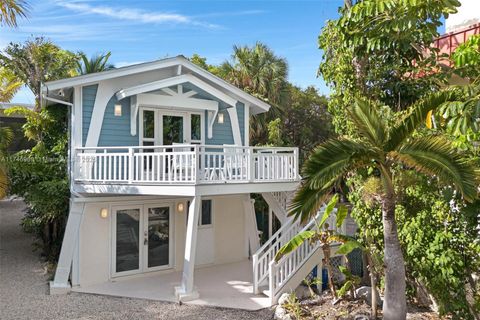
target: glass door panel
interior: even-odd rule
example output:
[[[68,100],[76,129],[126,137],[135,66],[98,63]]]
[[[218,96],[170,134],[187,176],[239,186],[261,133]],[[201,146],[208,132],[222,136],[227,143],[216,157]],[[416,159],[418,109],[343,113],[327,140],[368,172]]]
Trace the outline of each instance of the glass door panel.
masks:
[[[152,207],[148,208],[147,235],[148,239],[147,254],[146,253],[147,261],[147,268],[151,268],[163,266],[168,266],[170,263],[170,229],[171,225],[170,220],[170,207]]]
[[[163,134],[163,145],[170,145],[178,143],[184,143],[184,116],[167,115],[163,115],[162,117],[163,131],[162,136]]]
[[[136,270],[140,268],[139,246],[140,224],[140,211],[139,207],[134,209],[125,209],[116,211],[116,265],[115,263],[117,273],[122,272]]]

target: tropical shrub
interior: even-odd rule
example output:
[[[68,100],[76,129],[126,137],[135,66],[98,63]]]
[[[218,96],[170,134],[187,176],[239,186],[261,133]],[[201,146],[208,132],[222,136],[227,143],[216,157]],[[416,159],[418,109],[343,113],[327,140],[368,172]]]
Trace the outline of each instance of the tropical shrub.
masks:
[[[478,235],[476,229],[476,212],[479,206],[479,201],[467,205],[463,203],[449,187],[441,187],[436,179],[428,178],[415,171],[398,168],[395,186],[398,198],[396,210],[400,240],[405,258],[409,298],[418,298],[425,289],[437,305],[440,315],[451,315],[457,319],[473,319],[474,312],[478,312],[478,305],[469,301],[465,285],[474,271],[480,269],[480,244],[475,240]],[[367,230],[378,248],[383,246],[383,228],[381,222],[381,204],[375,200],[378,195],[378,181],[369,177],[366,172],[360,172],[349,180],[350,191],[348,198],[353,205],[352,214],[359,226],[359,230]],[[478,304],[480,296],[474,292]]]

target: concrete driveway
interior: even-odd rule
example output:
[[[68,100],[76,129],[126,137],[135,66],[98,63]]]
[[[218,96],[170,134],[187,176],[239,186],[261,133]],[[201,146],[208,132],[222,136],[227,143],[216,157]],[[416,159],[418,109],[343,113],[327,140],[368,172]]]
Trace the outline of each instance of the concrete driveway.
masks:
[[[73,292],[67,295],[53,296],[48,295],[47,276],[38,252],[33,251],[33,238],[21,230],[20,223],[25,206],[22,201],[2,200],[0,204],[0,319],[6,320],[13,319],[80,319],[84,320],[97,319],[229,319],[273,319],[273,311],[266,309],[254,312],[247,311],[170,303],[147,300],[111,297],[77,293]]]

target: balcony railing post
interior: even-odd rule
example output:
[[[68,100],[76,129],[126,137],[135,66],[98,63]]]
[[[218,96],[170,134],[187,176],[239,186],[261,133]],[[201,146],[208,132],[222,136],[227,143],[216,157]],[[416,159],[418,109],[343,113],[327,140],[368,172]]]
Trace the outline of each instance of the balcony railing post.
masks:
[[[134,150],[133,148],[129,148],[128,150],[129,158],[128,156],[129,166],[128,183],[132,183],[134,179]]]
[[[194,145],[194,161],[192,161],[192,165],[195,166],[192,168],[193,172],[193,182],[196,184],[198,180],[200,168],[199,146],[198,145]]]
[[[292,179],[296,180],[299,175],[299,166],[298,161],[299,156],[298,147],[295,147],[294,150],[294,169],[294,174],[292,178]]]
[[[252,182],[255,180],[255,166],[254,149],[251,147],[248,148],[249,158],[248,156],[249,162],[249,181]]]

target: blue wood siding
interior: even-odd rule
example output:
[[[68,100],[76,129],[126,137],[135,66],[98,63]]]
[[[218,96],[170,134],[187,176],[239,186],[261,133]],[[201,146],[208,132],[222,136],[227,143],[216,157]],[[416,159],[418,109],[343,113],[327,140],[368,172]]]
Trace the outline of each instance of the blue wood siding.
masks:
[[[138,146],[138,134],[133,137],[130,133],[130,99],[128,98],[121,100],[122,108],[122,116],[118,117],[114,116],[114,105],[118,102],[114,95],[108,103],[105,112],[99,139],[98,146]],[[212,145],[234,144],[231,122],[230,116],[226,109],[228,105],[204,91],[191,85],[189,89],[193,89],[199,93],[194,97],[214,100],[219,102],[219,112],[224,114],[224,123],[220,124],[216,118],[213,127],[213,136],[210,140],[208,137],[208,118],[207,111],[205,111],[205,125],[204,129],[205,135],[205,143]],[[91,121],[98,85],[92,85],[83,87],[82,94],[82,144],[85,145]],[[241,135],[243,145],[245,141],[245,108],[244,104],[239,102],[237,105],[237,113]],[[137,133],[139,128],[138,122],[139,116],[137,118]]]
[[[89,86],[82,87],[82,146],[86,146],[85,145],[90,124],[93,108],[96,96],[98,85],[93,85]]]
[[[239,123],[241,136],[242,145],[245,145],[245,107],[243,103],[239,102],[238,102],[236,106],[237,110],[237,115]]]
[[[205,130],[206,144],[213,145],[219,145],[228,144],[233,145],[234,143],[233,135],[232,131],[230,118],[228,113],[226,109],[226,105],[221,101],[219,104],[219,113],[223,113],[224,117],[224,123],[222,124],[218,123],[218,116],[213,125],[212,136],[211,140],[208,137],[208,119],[205,123]],[[205,112],[205,119],[207,119],[207,112]]]
[[[115,95],[114,95],[107,104],[103,120],[98,146],[138,146],[139,142],[138,135],[133,136],[131,135],[130,114],[130,98],[121,99],[120,103],[122,106],[122,116],[114,116],[114,106],[118,101]],[[137,118],[137,130],[138,128],[138,117]]]

